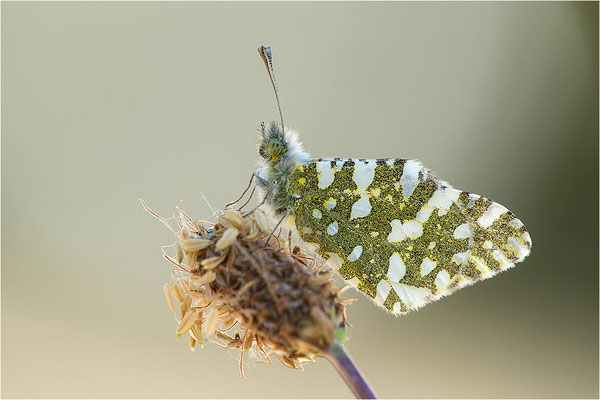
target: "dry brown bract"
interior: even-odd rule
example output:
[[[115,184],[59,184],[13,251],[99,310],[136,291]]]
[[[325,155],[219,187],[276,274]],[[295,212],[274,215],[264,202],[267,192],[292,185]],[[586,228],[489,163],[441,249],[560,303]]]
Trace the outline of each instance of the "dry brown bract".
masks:
[[[203,345],[203,337],[213,334],[224,343],[214,343],[224,348],[236,348],[243,352],[250,350],[257,358],[271,361],[268,354],[275,353],[282,363],[288,367],[297,368],[300,362],[311,360],[332,344],[337,329],[343,330],[345,322],[344,304],[338,299],[338,290],[331,282],[331,274],[314,268],[315,260],[302,254],[297,246],[292,252],[274,236],[268,246],[265,242],[271,231],[264,216],[259,210],[246,217],[236,210],[225,210],[218,217],[218,223],[208,230],[181,211],[179,236],[182,242],[176,245],[176,259],[166,257],[179,268],[174,273],[175,283],[165,286],[167,302],[179,320],[176,333],[180,337],[189,331],[192,350],[197,342]],[[179,311],[175,308],[174,300],[180,304]],[[239,332],[232,329],[237,325]]]

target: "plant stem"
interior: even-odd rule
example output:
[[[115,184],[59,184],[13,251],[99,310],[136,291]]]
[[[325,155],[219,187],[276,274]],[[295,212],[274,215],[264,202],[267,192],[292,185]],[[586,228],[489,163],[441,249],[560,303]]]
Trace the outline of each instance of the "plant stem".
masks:
[[[337,371],[350,389],[356,398],[361,399],[376,399],[376,396],[364,378],[358,370],[354,363],[343,347],[343,346],[336,338],[330,349],[327,350],[323,355],[333,364]]]

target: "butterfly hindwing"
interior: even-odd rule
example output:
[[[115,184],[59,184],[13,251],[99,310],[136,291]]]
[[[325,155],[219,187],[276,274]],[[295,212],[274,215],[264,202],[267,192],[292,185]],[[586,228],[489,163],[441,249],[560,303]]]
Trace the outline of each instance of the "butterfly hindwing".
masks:
[[[288,177],[288,196],[294,199],[292,211],[300,237],[306,242],[318,245],[318,252],[344,279],[388,310],[398,314],[417,309],[458,289],[511,267],[529,253],[531,240],[522,223],[506,208],[483,197],[454,189],[447,183],[436,178],[416,160],[390,159],[371,160],[357,159],[321,159],[302,164]]]

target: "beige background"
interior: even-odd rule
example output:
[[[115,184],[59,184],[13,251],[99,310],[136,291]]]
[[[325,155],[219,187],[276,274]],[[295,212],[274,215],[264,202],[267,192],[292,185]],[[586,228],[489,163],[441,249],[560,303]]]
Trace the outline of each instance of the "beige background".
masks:
[[[175,322],[162,296],[162,284],[170,279],[170,266],[161,259],[160,247],[174,241],[169,232],[143,211],[136,199],[141,196],[160,214],[170,216],[181,198],[193,216],[211,218],[200,192],[217,208],[236,197],[245,186],[256,160],[254,136],[261,120],[277,119],[275,102],[256,46],[268,42],[273,49],[286,121],[302,132],[305,145],[314,156],[416,157],[456,187],[486,195],[509,207],[525,222],[533,237],[533,254],[516,268],[405,317],[394,319],[362,297],[349,311],[352,326],[348,348],[381,397],[598,397],[598,3],[168,3],[2,3],[2,397],[346,397],[351,395],[325,359],[296,372],[279,365],[246,364],[247,381],[238,377],[237,354],[209,345],[193,353],[175,339]]]

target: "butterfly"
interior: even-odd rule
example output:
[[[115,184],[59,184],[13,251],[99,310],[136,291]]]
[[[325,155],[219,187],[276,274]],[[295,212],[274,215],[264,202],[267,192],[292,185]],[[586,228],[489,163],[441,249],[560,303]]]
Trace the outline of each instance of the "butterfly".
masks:
[[[281,121],[262,124],[258,146],[261,166],[253,175],[262,198],[262,206],[279,220],[293,227],[307,246],[317,253],[350,284],[392,313],[400,315],[417,309],[470,284],[489,278],[514,266],[529,254],[532,244],[530,236],[523,223],[507,208],[483,196],[456,189],[415,160],[399,159],[311,158],[304,149],[296,133],[285,127],[273,67],[270,46],[260,46],[259,52],[266,66],[276,97]]]

